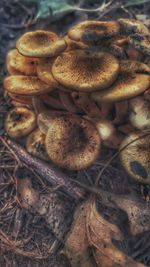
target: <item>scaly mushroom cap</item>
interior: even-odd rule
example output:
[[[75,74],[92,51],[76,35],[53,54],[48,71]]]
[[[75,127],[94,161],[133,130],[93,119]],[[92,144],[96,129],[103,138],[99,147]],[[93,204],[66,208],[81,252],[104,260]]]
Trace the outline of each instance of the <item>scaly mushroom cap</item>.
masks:
[[[39,114],[37,117],[37,123],[40,130],[43,134],[47,134],[47,133],[49,126],[52,122],[54,120],[59,117],[61,117],[65,115],[66,113],[67,115],[67,112],[61,111],[57,111],[51,110],[53,111],[48,110],[50,111],[44,111],[40,113]]]
[[[137,33],[142,34],[148,34],[149,32],[148,28],[140,21],[139,20],[124,18],[120,18],[122,19],[118,19],[119,25],[120,23],[121,31],[123,31],[124,33],[131,34]]]
[[[19,138],[28,134],[35,128],[36,124],[36,117],[34,112],[25,107],[16,107],[9,111],[8,113],[5,120],[5,129],[8,135],[13,138]]]
[[[84,43],[99,44],[103,38],[108,38],[118,35],[120,30],[119,23],[115,21],[84,21],[73,27],[69,30],[68,35],[72,40],[84,42]]]
[[[38,77],[34,76],[33,76],[14,75],[6,78],[5,77],[4,83],[4,87],[9,93],[21,95],[38,95],[46,93],[51,91],[55,88],[49,86],[49,85],[41,81]]]
[[[37,74],[40,80],[44,82],[50,86],[50,88],[57,88],[61,89],[62,87],[54,78],[52,74],[52,66],[56,57],[52,57],[54,58],[42,58],[38,60],[37,70]]]
[[[52,67],[52,73],[54,77],[60,84],[74,90],[85,92],[92,92],[92,91],[104,89],[108,87],[116,80],[119,70],[119,64],[117,59],[112,55],[108,53],[102,52],[97,52],[93,50],[76,50],[74,51],[66,52],[56,58]]]
[[[37,129],[30,133],[30,134],[27,139],[26,144],[26,148],[29,154],[33,155],[34,156],[43,160],[48,160],[48,158],[45,147],[45,135],[38,129]]]
[[[59,117],[52,121],[49,127],[46,137],[45,144],[48,155],[51,160],[57,165],[63,168],[74,170],[79,170],[84,168],[90,165],[94,161],[95,161],[99,154],[100,148],[100,143],[101,143],[99,134],[93,124],[86,120],[78,116],[74,115],[65,116]]]
[[[145,72],[149,72],[150,68],[145,64],[141,62],[129,60],[122,60],[120,65],[121,69],[117,79],[115,82],[109,89],[97,92],[92,93],[92,97],[95,101],[104,102],[115,102],[125,100],[136,96],[144,92],[150,85],[150,76],[146,74],[142,74]]]
[[[63,51],[64,51],[67,45],[66,44],[64,40],[58,37],[55,33],[41,30],[39,30],[32,32],[28,32],[22,35],[19,39],[16,44],[16,46],[19,52],[20,53],[25,56],[32,57],[52,57],[57,55]]]
[[[12,51],[11,49],[7,55],[6,62],[6,66],[9,73],[9,74],[13,75],[17,74],[30,75],[36,75],[37,71],[36,70],[37,59],[33,58],[25,57],[20,54],[16,49],[13,49]]]
[[[131,111],[129,116],[129,120],[132,126],[133,126],[138,129],[150,129],[150,106],[149,102],[144,99],[144,97],[140,96],[135,98],[134,98],[129,101],[129,106]]]
[[[130,43],[138,50],[142,53],[146,55],[150,56],[150,34],[146,36],[140,35],[136,35],[136,34],[132,36],[130,40]]]
[[[150,184],[150,140],[149,136],[144,136],[146,137],[139,139],[142,135],[142,133],[137,133],[135,132],[130,134],[125,138],[121,144],[120,149],[121,149],[125,146],[131,142],[133,143],[129,145],[124,149],[120,152],[120,156],[121,162],[123,166],[127,172],[132,178],[138,182],[140,182],[146,184]]]

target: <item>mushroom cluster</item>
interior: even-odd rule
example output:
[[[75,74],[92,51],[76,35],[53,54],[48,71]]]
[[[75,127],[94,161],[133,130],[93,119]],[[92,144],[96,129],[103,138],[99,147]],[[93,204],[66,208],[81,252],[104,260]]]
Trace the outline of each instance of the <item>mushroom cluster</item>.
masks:
[[[146,63],[150,54],[150,36],[148,28],[138,20],[120,18],[115,21],[84,21],[72,27],[65,36],[61,37],[51,31],[39,30],[24,33],[16,43],[16,48],[10,51],[7,56],[6,65],[9,76],[5,78],[4,83],[5,94],[11,98],[13,108],[8,112],[5,122],[5,129],[10,137],[19,139],[25,136],[26,148],[29,153],[43,160],[51,161],[60,167],[75,170],[80,170],[90,165],[99,155],[101,143],[109,148],[118,149],[146,129],[150,129],[150,66]],[[120,159],[124,167],[132,177],[140,182],[150,183],[150,162],[147,157],[150,153],[149,139],[144,139],[127,148],[130,151],[122,150]],[[140,150],[137,146],[143,147],[147,151],[145,157],[137,158]]]

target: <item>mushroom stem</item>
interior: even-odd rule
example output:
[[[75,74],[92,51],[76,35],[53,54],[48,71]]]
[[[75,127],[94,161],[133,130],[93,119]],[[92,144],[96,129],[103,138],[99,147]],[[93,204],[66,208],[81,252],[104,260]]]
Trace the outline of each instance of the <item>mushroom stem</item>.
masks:
[[[38,97],[32,97],[32,102],[35,113],[38,115],[38,114],[47,110],[43,103],[43,101]]]
[[[116,116],[113,122],[115,124],[121,124],[127,119],[128,111],[128,101],[126,100],[124,101],[116,102],[115,104]]]
[[[9,146],[14,152],[14,153],[18,155],[19,159],[29,167],[31,167],[36,170],[36,172],[48,181],[55,187],[60,186],[61,190],[68,194],[71,198],[73,198],[78,201],[80,199],[84,197],[84,190],[80,189],[71,179],[69,179],[65,173],[63,173],[51,164],[47,164],[29,155],[21,146],[9,139],[6,140],[6,141]]]

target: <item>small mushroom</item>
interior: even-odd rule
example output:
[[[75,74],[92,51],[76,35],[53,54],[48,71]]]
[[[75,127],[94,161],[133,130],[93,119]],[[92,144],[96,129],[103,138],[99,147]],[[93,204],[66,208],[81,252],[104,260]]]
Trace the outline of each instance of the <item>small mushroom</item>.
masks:
[[[52,57],[57,55],[63,51],[64,51],[67,45],[66,45],[65,41],[57,36],[58,35],[52,32],[41,30],[37,30],[33,32],[28,32],[22,35],[19,39],[16,44],[17,50],[18,48],[19,53],[25,56],[32,57]]]
[[[119,63],[117,59],[112,55],[108,53],[103,52],[99,52],[92,50],[74,50],[76,51],[65,52],[60,56],[58,56],[54,63],[52,67],[52,73],[55,79],[61,84],[65,87],[75,90],[85,92],[90,92],[107,88],[115,81],[118,75],[119,71]]]
[[[77,113],[78,111],[78,110],[75,104],[74,103],[72,98],[70,94],[65,92],[59,91],[59,95],[61,102],[66,110],[71,113]]]
[[[76,115],[64,115],[66,116],[57,117],[49,124],[48,133],[47,131],[45,142],[46,149],[50,160],[59,166],[63,168],[74,170],[79,170],[87,167],[95,161],[99,154],[100,150],[100,146],[101,142],[99,134],[97,130],[92,123]]]
[[[32,132],[30,134],[27,138],[26,143],[26,148],[28,153],[36,157],[46,161],[48,160],[48,158],[45,147],[45,136],[38,128],[36,129]]]
[[[37,77],[35,76],[28,76],[18,75],[14,75],[6,78],[5,77],[4,84],[4,88],[10,93],[20,95],[38,95],[46,93],[52,91],[54,88],[43,82]]]
[[[13,49],[12,51],[11,49],[7,55],[6,64],[7,69],[9,73],[9,74],[14,75],[20,74],[27,75],[32,75],[32,76],[36,75],[37,72],[36,67],[37,63],[37,59],[33,58],[25,57],[20,54],[16,49]]]
[[[120,125],[116,128],[120,131],[118,132],[120,132],[126,135],[134,131],[135,131],[135,129],[131,124],[127,123],[124,124]]]
[[[122,165],[127,172],[132,178],[138,182],[146,184],[150,184],[150,140],[149,136],[141,136],[144,134],[136,132],[132,132],[127,136],[125,138],[121,144],[120,149],[122,149],[120,152],[120,158]]]
[[[128,34],[138,33],[141,34],[148,34],[149,32],[148,28],[140,21],[139,20],[124,18],[120,18],[119,20],[118,18],[119,25],[120,23],[121,32]]]
[[[117,35],[118,33],[119,35],[120,28],[119,23],[116,21],[94,21],[86,20],[88,21],[84,21],[74,26],[69,30],[68,35],[70,39],[77,41],[79,41],[90,44],[94,44],[95,45],[100,43],[103,38],[109,38]]]
[[[56,109],[63,110],[65,109],[64,106],[58,97],[59,97],[59,91],[57,97],[57,98],[50,94],[45,94],[40,96],[41,100],[49,107],[47,108],[52,108],[58,110]]]
[[[102,120],[94,119],[90,119],[94,124],[96,127],[99,133],[104,145],[110,148],[117,149],[120,145],[123,139],[124,135],[118,131],[116,129],[112,122],[108,120]]]
[[[150,71],[150,69],[147,65],[143,63],[138,61],[126,60],[122,60],[120,65],[121,69],[117,79],[109,89],[92,93],[92,96],[95,101],[104,102],[116,102],[128,99],[137,96],[142,93],[150,86],[150,82],[149,75],[143,73]]]
[[[145,97],[140,96],[135,98],[134,98],[129,101],[130,113],[129,118],[129,122],[130,120],[131,125],[138,129],[142,130],[143,129],[149,129],[150,127],[150,105],[148,101],[143,98]]]
[[[16,107],[14,108],[8,112],[8,113],[5,120],[5,129],[8,135],[13,138],[19,138],[28,134],[35,128],[36,124],[36,118],[35,113],[31,110],[27,108],[23,107]]]
[[[63,115],[67,113],[65,111],[61,111],[47,110],[46,112],[46,110],[38,114],[37,119],[37,123],[40,130],[43,134],[47,134],[47,132],[49,128],[49,126],[53,120],[57,117],[57,118],[63,116],[65,116]]]
[[[25,178],[19,179],[18,177],[16,185],[17,189],[17,199],[21,207],[26,209],[30,209],[34,207],[37,203],[39,200],[39,196],[40,198],[38,191],[34,190],[32,186],[31,181],[29,178]]]

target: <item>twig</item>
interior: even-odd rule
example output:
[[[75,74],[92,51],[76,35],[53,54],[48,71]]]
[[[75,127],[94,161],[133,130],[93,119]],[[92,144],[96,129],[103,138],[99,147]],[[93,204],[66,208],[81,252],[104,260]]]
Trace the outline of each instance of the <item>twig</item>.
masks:
[[[81,188],[77,187],[74,181],[70,180],[68,176],[52,165],[51,163],[47,164],[38,159],[33,157],[26,152],[22,147],[13,141],[9,140],[4,140],[1,136],[0,138],[4,144],[7,144],[7,148],[14,154],[18,157],[20,161],[24,163],[27,167],[31,167],[32,168],[40,175],[48,181],[55,187],[59,185],[62,185],[61,190],[63,191],[73,198],[77,200],[78,200],[84,196],[84,192]]]

